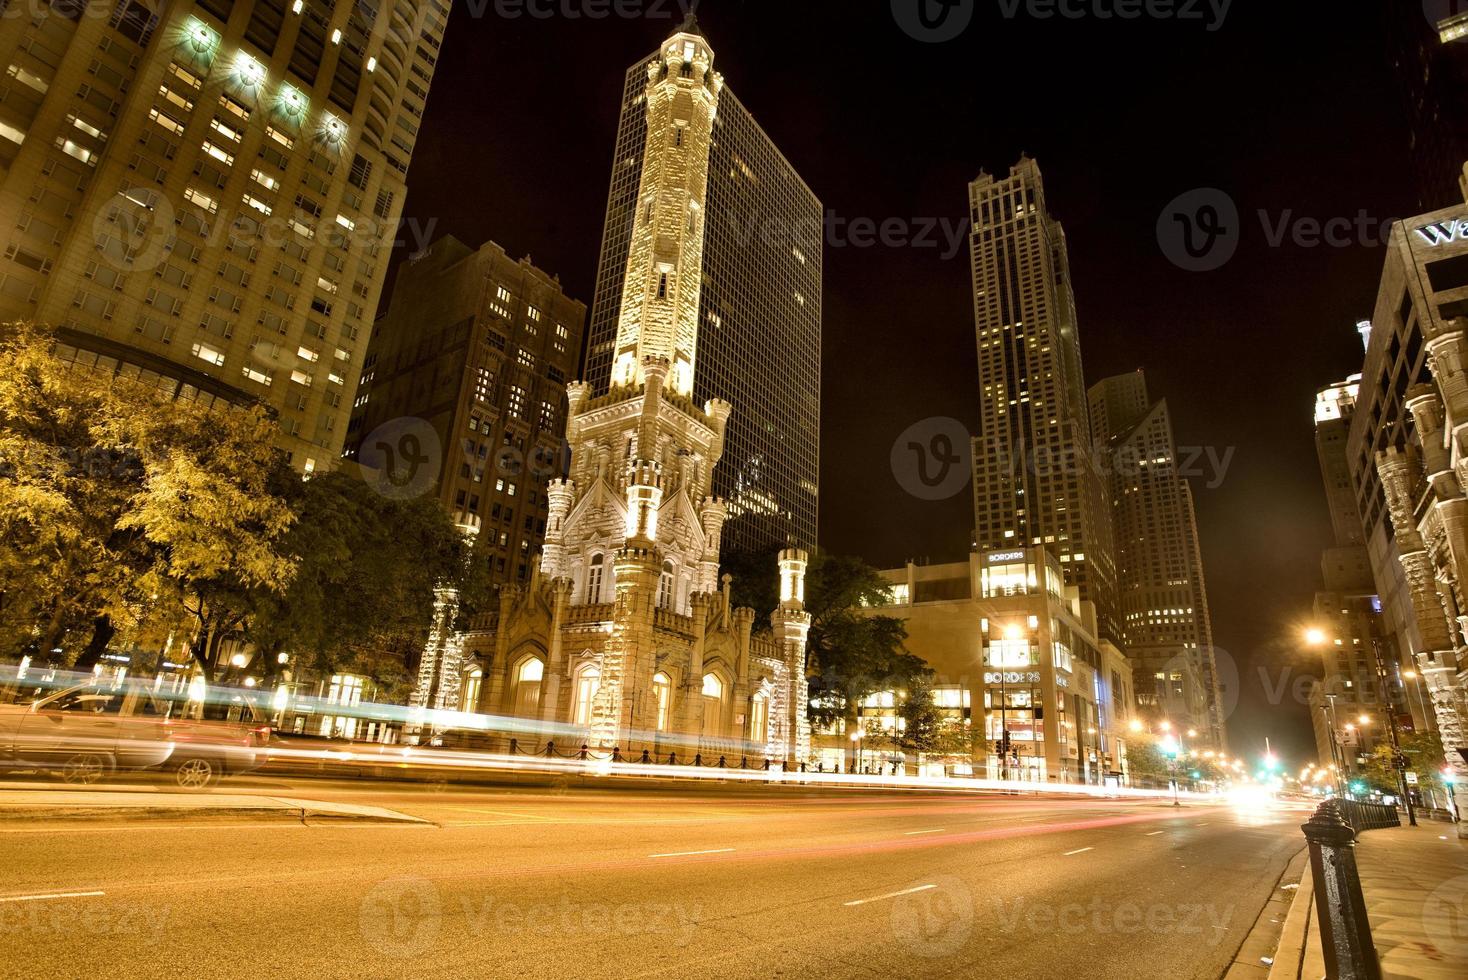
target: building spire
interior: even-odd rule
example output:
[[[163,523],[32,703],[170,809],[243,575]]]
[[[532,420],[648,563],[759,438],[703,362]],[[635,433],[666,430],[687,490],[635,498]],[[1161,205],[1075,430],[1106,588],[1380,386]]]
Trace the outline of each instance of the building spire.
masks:
[[[667,388],[674,394],[691,398],[703,265],[704,229],[710,146],[722,79],[712,69],[714,54],[690,17],[684,28],[665,41],[657,59],[649,64],[646,98],[647,128],[643,167],[628,255],[611,382],[613,387],[637,387],[645,383],[644,367],[650,360],[667,363]]]

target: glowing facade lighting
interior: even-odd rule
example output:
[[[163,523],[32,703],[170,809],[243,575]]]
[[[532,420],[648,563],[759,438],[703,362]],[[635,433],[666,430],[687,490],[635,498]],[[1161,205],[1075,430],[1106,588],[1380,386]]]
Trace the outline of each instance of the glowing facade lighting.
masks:
[[[299,90],[289,85],[283,85],[277,95],[275,107],[276,111],[292,123],[298,125],[305,115],[308,105],[308,100]]]
[[[319,143],[335,152],[340,152],[346,141],[347,127],[343,122],[333,115],[329,113],[323,115],[317,130],[317,139]]]

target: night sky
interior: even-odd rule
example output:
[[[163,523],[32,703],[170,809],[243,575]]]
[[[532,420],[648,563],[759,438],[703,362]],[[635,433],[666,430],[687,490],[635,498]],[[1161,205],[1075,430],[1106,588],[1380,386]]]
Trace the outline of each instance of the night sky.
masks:
[[[1238,0],[1215,32],[1204,21],[1041,20],[983,0],[963,36],[944,44],[919,43],[898,27],[887,0],[702,0],[697,12],[722,74],[829,210],[844,219],[963,220],[967,185],[982,169],[1003,176],[1023,152],[1040,161],[1051,210],[1067,227],[1087,382],[1145,367],[1155,397],[1168,398],[1180,443],[1233,455],[1220,485],[1195,485],[1216,642],[1226,677],[1230,657],[1242,680],[1242,698],[1229,721],[1233,751],[1257,755],[1266,734],[1294,760],[1314,759],[1306,710],[1289,696],[1275,707],[1265,692],[1312,665],[1298,642],[1330,534],[1312,438],[1313,391],[1360,369],[1363,354],[1353,324],[1371,314],[1384,253],[1379,241],[1335,247],[1272,246],[1260,220],[1370,216],[1373,225],[1418,212],[1407,172],[1405,126],[1376,15],[1368,5]],[[487,239],[561,277],[567,292],[590,306],[624,72],[682,21],[675,0],[648,0],[649,16],[631,19],[505,17],[518,3],[455,3],[409,179],[408,218],[476,246]],[[916,500],[895,482],[888,456],[899,432],[930,416],[951,416],[976,429],[977,369],[966,242],[955,256],[940,247],[826,248],[820,546],[889,567],[908,559],[961,560],[968,551],[973,512],[967,491],[939,504]],[[1238,253],[1222,270],[1183,272],[1159,248],[1155,226],[1165,206],[1183,192],[1208,186],[1227,191],[1242,213]],[[585,0],[531,0],[541,10],[586,10]]]

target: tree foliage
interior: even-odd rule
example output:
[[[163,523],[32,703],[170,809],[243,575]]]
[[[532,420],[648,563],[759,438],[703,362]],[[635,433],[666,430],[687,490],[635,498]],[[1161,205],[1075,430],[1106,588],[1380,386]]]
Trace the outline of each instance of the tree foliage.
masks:
[[[1415,772],[1418,778],[1417,788],[1423,791],[1442,789],[1441,771],[1446,763],[1440,736],[1433,732],[1405,732],[1399,734],[1399,740],[1410,771]],[[1401,790],[1398,772],[1393,766],[1393,750],[1389,739],[1378,740],[1361,773],[1373,787],[1387,794],[1399,795]]]
[[[223,642],[252,644],[267,675],[285,650],[314,667],[360,671],[390,687],[403,685],[432,623],[435,585],[463,589],[466,609],[483,600],[486,560],[470,562],[467,542],[433,500],[394,501],[344,472],[302,481],[276,447],[279,431],[263,407],[216,407],[163,396],[156,388],[74,367],[56,356],[54,335],[27,323],[0,328],[0,642],[5,650],[43,655],[60,648],[62,663],[103,650],[116,629],[137,636],[175,632],[211,681]]]
[[[898,700],[897,716],[901,723],[899,735],[897,741],[900,747],[910,752],[929,753],[937,751],[940,739],[944,736],[945,719],[934,700],[932,688],[925,675],[914,680],[905,697]]]
[[[891,602],[890,587],[876,570],[858,558],[818,552],[809,566],[806,585],[806,607],[812,622],[809,637],[810,715],[814,722],[824,725],[843,718],[853,730],[861,702],[870,695],[884,691],[911,690],[932,674],[925,662],[905,650],[906,628],[902,620],[865,611]]]
[[[278,654],[288,650],[319,671],[358,673],[372,678],[382,690],[399,690],[408,685],[411,663],[427,641],[438,586],[456,589],[465,603],[477,603],[484,579],[471,571],[469,542],[433,498],[402,500],[381,495],[352,473],[338,472],[316,477],[302,485],[296,504],[298,519],[281,546],[298,571],[283,594],[267,594],[246,636],[260,651],[265,670],[272,670]]]

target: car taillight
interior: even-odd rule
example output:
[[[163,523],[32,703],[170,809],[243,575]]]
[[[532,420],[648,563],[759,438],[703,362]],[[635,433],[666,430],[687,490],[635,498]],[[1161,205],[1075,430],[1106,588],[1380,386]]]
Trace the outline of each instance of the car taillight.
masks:
[[[269,726],[265,726],[253,730],[259,745],[265,745],[269,743],[272,730]]]

